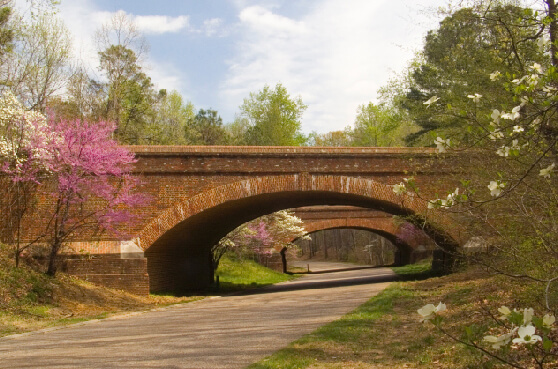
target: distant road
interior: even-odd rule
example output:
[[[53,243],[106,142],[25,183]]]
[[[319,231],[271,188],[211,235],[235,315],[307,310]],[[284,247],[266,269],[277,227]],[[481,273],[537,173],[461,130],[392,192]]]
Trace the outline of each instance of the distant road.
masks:
[[[254,292],[239,295],[214,297],[195,302],[140,314],[133,314],[52,330],[0,338],[0,368],[164,368],[188,368],[197,369],[240,368],[257,361],[285,346],[290,342],[326,323],[337,319],[355,308],[386,287],[396,277],[389,268],[374,268],[303,276],[297,280],[268,287]]]

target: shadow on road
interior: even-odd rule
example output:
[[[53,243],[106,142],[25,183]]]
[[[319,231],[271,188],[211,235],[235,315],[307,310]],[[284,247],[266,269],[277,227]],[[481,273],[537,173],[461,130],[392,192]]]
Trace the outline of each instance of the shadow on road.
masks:
[[[275,293],[278,292],[302,290],[315,289],[322,289],[364,284],[370,284],[396,281],[400,280],[399,276],[392,274],[381,274],[383,275],[346,277],[341,279],[304,281],[297,280],[269,286],[257,289],[246,290],[233,293],[233,295],[238,296]]]
[[[369,269],[373,269],[384,268],[387,266],[354,266],[356,267],[337,268],[333,269],[310,271],[291,273],[289,274],[300,274],[304,275],[319,274],[324,274],[340,272],[358,270]]]

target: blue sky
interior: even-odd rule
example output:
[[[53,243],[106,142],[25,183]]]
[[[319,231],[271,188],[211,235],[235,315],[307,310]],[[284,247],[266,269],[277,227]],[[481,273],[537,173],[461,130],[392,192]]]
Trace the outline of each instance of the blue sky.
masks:
[[[308,107],[302,119],[304,132],[326,132],[343,129],[354,121],[358,106],[376,100],[377,92],[396,72],[401,72],[420,47],[427,30],[437,25],[438,19],[432,15],[432,9],[447,4],[446,0],[159,0],[62,0],[59,13],[73,36],[76,55],[95,72],[97,63],[93,34],[118,11],[124,12],[135,21],[148,40],[151,48],[145,65],[157,88],[176,89],[199,109],[213,108],[218,111],[226,123],[233,121],[239,106],[249,93],[261,90],[265,84],[273,86],[280,81],[293,96],[300,95]]]

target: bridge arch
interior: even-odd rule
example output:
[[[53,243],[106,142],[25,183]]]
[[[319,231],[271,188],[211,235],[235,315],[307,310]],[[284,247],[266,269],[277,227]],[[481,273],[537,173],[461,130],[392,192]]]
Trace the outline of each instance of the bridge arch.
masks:
[[[353,229],[370,231],[389,240],[399,251],[399,256],[395,263],[402,265],[408,264],[411,260],[411,254],[418,245],[414,243],[410,243],[403,240],[397,236],[399,226],[394,222],[392,218],[348,218],[344,219],[332,219],[310,222],[306,222],[304,227],[308,235],[320,231],[339,229]]]
[[[219,239],[238,226],[257,217],[283,209],[317,205],[350,205],[380,210],[393,215],[407,215],[422,214],[426,209],[424,202],[412,196],[395,194],[390,186],[370,179],[354,177],[301,173],[299,174],[260,177],[247,179],[216,187],[182,200],[174,206],[164,211],[149,223],[140,233],[139,240],[148,260],[148,271],[152,291],[179,290],[202,287],[208,284],[211,277],[208,270],[211,245],[217,243]],[[457,243],[443,230],[431,228],[426,231],[438,244],[449,249],[457,247]]]

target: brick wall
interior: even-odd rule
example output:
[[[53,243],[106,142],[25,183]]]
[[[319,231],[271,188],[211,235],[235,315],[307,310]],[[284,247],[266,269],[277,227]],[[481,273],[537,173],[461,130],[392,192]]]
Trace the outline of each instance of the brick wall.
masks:
[[[147,259],[143,258],[129,259],[121,259],[97,255],[96,257],[85,259],[67,259],[65,263],[65,272],[74,275],[90,282],[113,288],[125,290],[132,293],[140,295],[147,295],[149,292],[149,277],[147,273]]]

